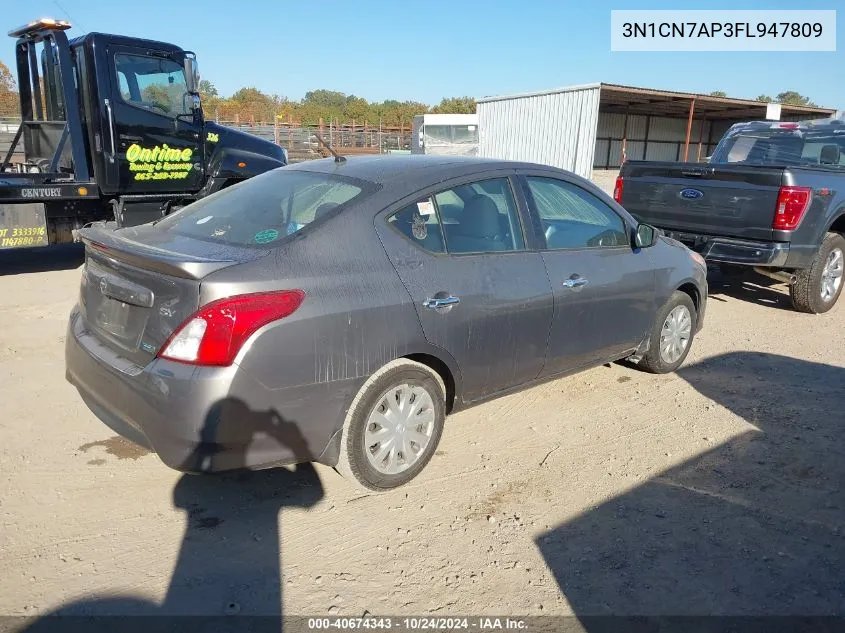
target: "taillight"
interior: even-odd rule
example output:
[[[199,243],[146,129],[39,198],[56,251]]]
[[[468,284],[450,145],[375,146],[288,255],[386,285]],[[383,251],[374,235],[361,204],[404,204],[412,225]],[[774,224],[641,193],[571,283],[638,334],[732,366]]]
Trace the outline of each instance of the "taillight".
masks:
[[[614,200],[621,205],[622,200],[623,186],[623,176],[618,176],[615,182],[615,185],[613,195]]]
[[[779,190],[776,206],[775,214],[772,226],[774,230],[794,230],[800,223],[812,200],[812,189],[807,187],[782,186]]]
[[[287,290],[276,292],[258,293],[234,296],[209,303],[187,318],[173,333],[158,353],[158,357],[194,365],[213,366],[230,366],[243,345],[253,333],[265,325],[294,313],[302,303],[306,293],[300,290]]]

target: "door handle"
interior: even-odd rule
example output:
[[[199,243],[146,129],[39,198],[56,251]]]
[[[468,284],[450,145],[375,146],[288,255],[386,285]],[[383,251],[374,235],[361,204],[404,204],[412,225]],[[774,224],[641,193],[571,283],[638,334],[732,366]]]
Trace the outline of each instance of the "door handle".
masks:
[[[460,303],[460,298],[453,296],[450,296],[442,298],[428,298],[423,301],[423,306],[432,309],[437,309],[451,306]]]
[[[107,111],[111,148],[109,159],[111,163],[115,162],[116,149],[114,131],[113,114],[111,104],[109,99],[105,99],[104,104]]]
[[[579,289],[584,286],[588,283],[588,279],[581,277],[571,277],[563,282],[563,287],[571,289]]]

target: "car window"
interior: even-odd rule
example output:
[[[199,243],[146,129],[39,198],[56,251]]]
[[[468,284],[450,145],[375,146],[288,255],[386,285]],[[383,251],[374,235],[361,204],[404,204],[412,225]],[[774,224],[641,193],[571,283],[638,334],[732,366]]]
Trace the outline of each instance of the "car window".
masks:
[[[257,246],[270,244],[295,233],[314,221],[369,193],[374,185],[330,175],[291,170],[273,170],[203,198],[160,220],[156,225],[160,229],[191,237],[238,246]]]
[[[186,81],[183,68],[180,64],[170,59],[124,54],[115,54],[115,63],[120,94],[123,100],[135,106],[172,117],[190,112]]]
[[[594,195],[572,183],[552,178],[528,177],[527,183],[543,228],[548,249],[568,249],[628,246],[629,241],[623,220],[607,205]]]
[[[436,193],[434,199],[441,219],[447,252],[455,254],[464,253],[504,252],[524,249],[524,242],[516,204],[508,178],[497,178],[462,185]]]
[[[394,228],[420,247],[432,253],[445,253],[445,247],[442,234],[442,226],[431,197],[427,197],[419,201],[407,206],[388,217],[388,223]]]

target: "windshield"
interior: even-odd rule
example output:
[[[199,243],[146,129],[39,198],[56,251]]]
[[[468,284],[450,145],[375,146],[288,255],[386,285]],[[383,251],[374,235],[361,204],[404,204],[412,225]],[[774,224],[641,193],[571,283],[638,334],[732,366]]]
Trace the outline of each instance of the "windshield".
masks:
[[[239,246],[266,246],[295,233],[315,220],[370,192],[375,185],[365,182],[324,174],[281,169],[271,171],[220,191],[187,206],[157,223],[157,228],[198,239]]]
[[[845,134],[837,134],[826,131],[779,129],[745,129],[741,128],[728,134],[714,152],[711,163],[731,163],[823,166],[837,168],[845,168]]]

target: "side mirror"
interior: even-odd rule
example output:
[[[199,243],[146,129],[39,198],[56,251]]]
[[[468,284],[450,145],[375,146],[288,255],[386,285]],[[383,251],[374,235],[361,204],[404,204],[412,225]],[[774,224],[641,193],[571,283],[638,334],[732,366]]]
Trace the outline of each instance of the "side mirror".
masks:
[[[648,224],[640,223],[636,229],[634,237],[634,241],[636,248],[647,248],[652,246],[657,242],[658,232],[656,228]]]
[[[185,53],[184,68],[186,80],[187,92],[190,94],[199,94],[199,84],[200,80],[198,67],[196,59],[192,53]]]

